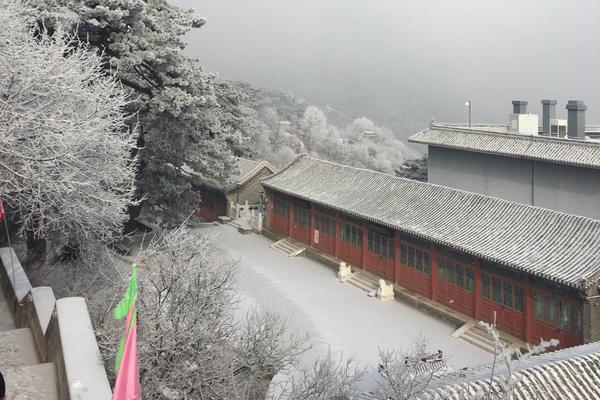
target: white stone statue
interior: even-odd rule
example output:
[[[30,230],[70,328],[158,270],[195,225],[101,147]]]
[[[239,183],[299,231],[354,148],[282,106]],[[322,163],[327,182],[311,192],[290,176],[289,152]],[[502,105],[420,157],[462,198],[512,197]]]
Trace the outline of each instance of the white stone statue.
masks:
[[[338,274],[337,274],[340,281],[344,281],[346,280],[352,275],[351,266],[346,264],[345,262],[340,262],[339,267]]]
[[[377,290],[377,296],[380,300],[384,300],[393,299],[394,297],[394,292],[393,285],[392,283],[388,284],[387,284],[385,280],[381,279],[379,279],[379,287]]]

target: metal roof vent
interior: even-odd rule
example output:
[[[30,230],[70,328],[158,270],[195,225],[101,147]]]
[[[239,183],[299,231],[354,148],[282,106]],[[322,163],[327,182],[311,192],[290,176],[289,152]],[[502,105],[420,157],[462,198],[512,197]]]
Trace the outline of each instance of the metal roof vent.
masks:
[[[585,139],[585,112],[587,108],[583,101],[569,100],[565,108],[568,110],[568,121],[567,134],[569,138],[580,139]]]
[[[527,101],[520,101],[516,100],[512,102],[513,106],[513,113],[509,115],[509,124],[508,129],[509,133],[529,135],[537,135],[539,130],[538,125],[538,114],[527,114]]]

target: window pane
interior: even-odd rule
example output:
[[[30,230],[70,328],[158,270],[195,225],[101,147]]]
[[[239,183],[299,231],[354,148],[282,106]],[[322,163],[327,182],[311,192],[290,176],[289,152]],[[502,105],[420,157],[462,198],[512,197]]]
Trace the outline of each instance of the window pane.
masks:
[[[410,267],[414,267],[415,265],[415,249],[412,247],[408,247],[408,264]]]
[[[519,286],[515,286],[515,308],[517,311],[524,312],[524,293],[523,288]]]
[[[430,269],[431,271],[430,262],[430,257],[429,253],[425,252],[424,253],[424,273],[428,275],[430,275]]]
[[[418,271],[422,271],[423,269],[422,260],[423,262],[423,254],[421,250],[416,250],[416,268]]]
[[[486,298],[490,298],[490,282],[489,277],[486,273],[482,273],[481,276],[482,283],[481,292],[482,297]]]
[[[458,264],[457,263],[455,267],[456,269],[456,285],[460,287],[464,287],[464,268],[462,265]]]
[[[501,281],[493,276],[492,281],[492,292],[493,300],[498,303],[501,303]]]
[[[446,274],[445,261],[439,257],[437,259],[438,277],[439,281],[440,281],[444,282],[446,279]]]
[[[392,260],[395,258],[395,247],[394,240],[389,240],[388,249],[389,249],[388,254],[388,258]]]
[[[555,299],[551,297],[547,297],[547,321],[555,326],[557,321],[557,316],[556,303]]]
[[[452,284],[456,284],[456,277],[455,264],[452,262],[448,261],[446,262],[447,274],[448,282]]]
[[[407,265],[407,247],[405,244],[401,244],[400,248],[401,252],[401,262],[403,265]]]
[[[535,292],[534,295],[534,317],[541,320],[544,319],[544,311],[543,296],[540,292]]]
[[[504,305],[508,307],[512,307],[513,302],[512,295],[513,297],[512,290],[512,285],[510,282],[504,281]]]
[[[569,309],[568,304],[564,303],[565,302],[560,302],[560,310],[559,327],[562,329],[568,329],[570,325]]]
[[[465,272],[466,272],[466,289],[469,291],[473,291],[474,283],[473,271],[472,270],[467,268]]]
[[[575,312],[575,328],[576,334],[581,335],[582,333],[582,310],[578,307],[576,307]]]
[[[372,232],[368,232],[368,250],[372,252],[374,251],[374,241]]]

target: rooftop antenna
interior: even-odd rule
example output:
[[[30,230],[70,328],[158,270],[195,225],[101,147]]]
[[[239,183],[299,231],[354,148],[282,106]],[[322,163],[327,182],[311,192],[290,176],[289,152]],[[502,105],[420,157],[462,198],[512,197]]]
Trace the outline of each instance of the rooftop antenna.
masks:
[[[468,108],[468,114],[469,128],[471,128],[471,108],[472,102],[469,100],[465,102],[465,106],[469,107]]]

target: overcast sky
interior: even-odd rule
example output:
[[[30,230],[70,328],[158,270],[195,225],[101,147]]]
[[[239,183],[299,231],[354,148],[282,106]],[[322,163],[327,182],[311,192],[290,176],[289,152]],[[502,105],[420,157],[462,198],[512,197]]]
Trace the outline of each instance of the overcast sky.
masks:
[[[558,117],[566,117],[565,102],[570,99],[584,100],[588,107],[587,123],[600,123],[600,0],[561,1],[541,0],[408,0],[170,0],[173,4],[193,8],[208,20],[206,25],[189,36],[189,54],[197,58],[206,70],[217,72],[222,78],[248,81],[266,87],[290,91],[317,105],[328,105],[356,116],[366,116],[393,127],[410,131],[424,127],[432,117],[437,121],[463,121],[467,119],[465,100],[473,101],[473,121],[506,123],[513,99],[529,100],[531,112],[541,113],[540,99],[545,98],[558,99]]]

